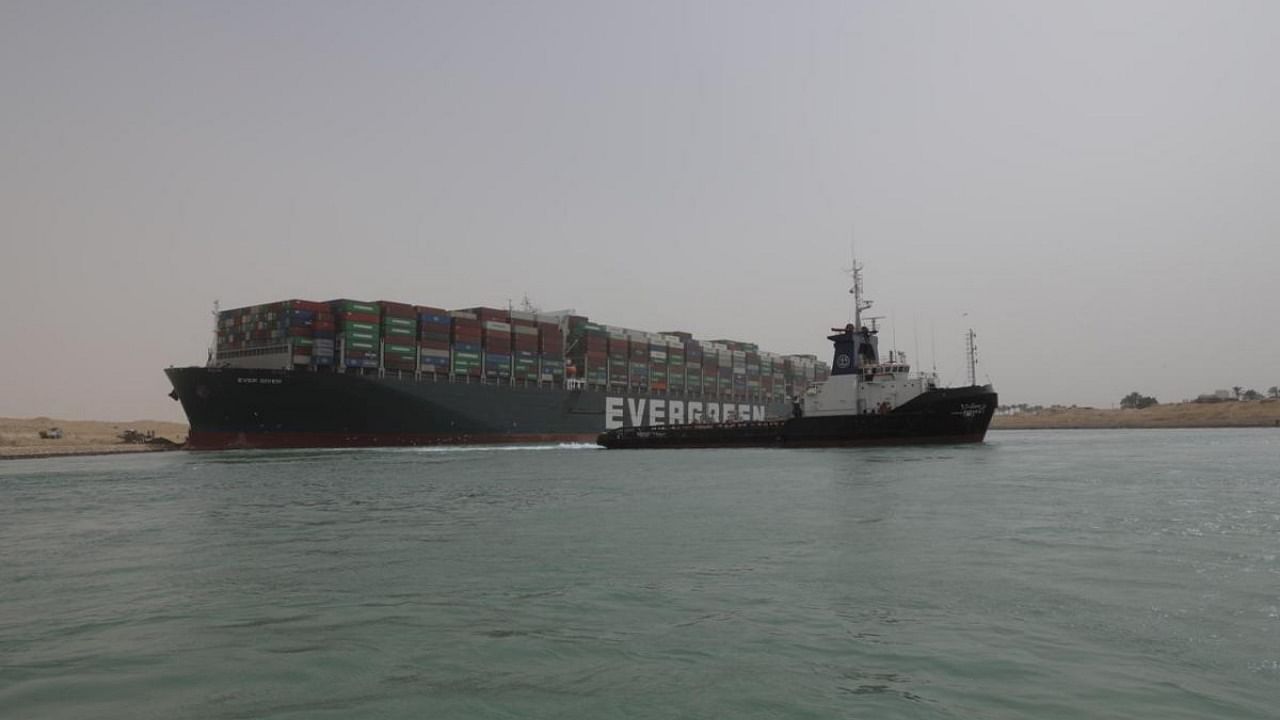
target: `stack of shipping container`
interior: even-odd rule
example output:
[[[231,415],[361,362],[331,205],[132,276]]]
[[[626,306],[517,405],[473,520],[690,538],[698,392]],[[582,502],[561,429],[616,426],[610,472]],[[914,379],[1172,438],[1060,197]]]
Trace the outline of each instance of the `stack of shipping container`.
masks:
[[[655,338],[651,338],[647,341],[649,360],[649,387],[651,391],[664,393],[668,390],[667,373],[667,362],[666,343]]]
[[[417,312],[412,305],[386,301],[378,301],[381,314],[381,332],[383,340],[382,359],[384,368],[393,371],[416,371],[419,357],[418,340],[418,323]]]
[[[746,385],[746,396],[749,398],[758,398],[762,393],[760,356],[758,352],[745,351]]]
[[[336,327],[335,316],[327,305],[323,303],[310,301],[291,301],[299,304],[304,310],[308,310],[314,313],[312,341],[312,365],[316,367],[329,367],[334,365],[336,361]]]
[[[565,377],[565,344],[563,330],[555,317],[537,317],[540,374],[538,379],[543,382],[562,383]]]
[[[628,386],[632,391],[641,392],[647,392],[649,388],[649,361],[648,340],[643,334],[638,333],[629,335],[629,362],[628,366],[629,382]]]
[[[681,394],[686,392],[686,363],[685,349],[687,340],[680,337],[667,337],[667,381],[671,392]]]
[[[609,328],[607,345],[609,380],[609,387],[611,391],[622,392],[626,391],[629,375],[628,359],[629,347],[629,338],[624,330],[616,328]]]
[[[333,347],[334,327],[333,318],[325,304],[302,300],[288,300],[268,304],[222,311],[218,313],[215,346],[219,358],[225,361],[236,360],[240,365],[273,366],[331,365],[333,361]]]
[[[415,306],[418,324],[418,352],[421,372],[436,375],[446,375],[450,372],[452,320],[445,309],[426,306]]]
[[[787,357],[785,367],[787,394],[791,396],[796,396],[802,394],[809,384],[815,382],[817,361],[816,357],[811,355],[793,355]]]
[[[523,312],[510,312],[512,359],[512,377],[516,382],[523,383],[538,379],[540,372],[539,343],[539,333],[536,314]]]
[[[486,378],[495,379],[510,379],[512,371],[512,329],[510,323],[499,320],[482,320],[482,344],[484,351],[484,373]]]
[[[574,361],[578,377],[593,386],[606,387],[608,382],[608,335],[603,326],[590,322],[585,318],[570,318],[577,327],[573,337],[572,348],[574,352]]]
[[[810,384],[827,379],[830,368],[812,355],[779,355],[760,351],[755,344],[729,340],[698,341],[685,332],[652,333],[597,324],[582,316],[541,315],[482,307],[454,311],[387,301],[370,302],[341,299],[324,302],[291,300],[224,311],[218,314],[216,345],[219,360],[252,367],[325,367],[341,363],[347,368],[464,376],[520,384],[565,382],[567,355],[576,376],[592,386],[616,392],[644,392],[751,400],[802,394]]]
[[[328,302],[334,316],[336,325],[336,336],[343,362],[347,368],[378,368],[381,345],[380,309],[376,303],[344,299],[337,299]]]
[[[452,323],[451,337],[453,342],[452,371],[455,375],[470,377],[480,377],[483,371],[482,358],[482,330],[481,323],[477,314],[465,311],[450,311]]]

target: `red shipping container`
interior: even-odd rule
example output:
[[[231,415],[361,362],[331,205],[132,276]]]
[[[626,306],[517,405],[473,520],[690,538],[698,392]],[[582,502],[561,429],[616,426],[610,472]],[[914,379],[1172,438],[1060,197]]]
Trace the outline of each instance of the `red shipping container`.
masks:
[[[383,315],[388,315],[394,317],[416,318],[417,313],[413,306],[408,304],[390,301],[377,301],[377,305],[381,308]]]
[[[345,311],[340,311],[337,315],[339,322],[361,322],[375,324],[380,324],[380,318],[378,315]]]

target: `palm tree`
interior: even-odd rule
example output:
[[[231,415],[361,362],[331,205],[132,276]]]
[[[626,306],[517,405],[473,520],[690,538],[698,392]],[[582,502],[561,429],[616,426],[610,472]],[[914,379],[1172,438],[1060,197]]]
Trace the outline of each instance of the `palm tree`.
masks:
[[[1237,401],[1240,400],[1241,394],[1243,390],[1242,386],[1233,386],[1233,392]]]

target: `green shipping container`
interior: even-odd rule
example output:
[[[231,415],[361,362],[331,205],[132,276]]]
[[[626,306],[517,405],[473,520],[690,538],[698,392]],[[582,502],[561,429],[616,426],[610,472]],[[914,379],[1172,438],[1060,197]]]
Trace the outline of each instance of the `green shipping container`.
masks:
[[[347,300],[334,303],[333,306],[340,311],[345,311],[376,315],[380,313],[380,309],[376,304]]]

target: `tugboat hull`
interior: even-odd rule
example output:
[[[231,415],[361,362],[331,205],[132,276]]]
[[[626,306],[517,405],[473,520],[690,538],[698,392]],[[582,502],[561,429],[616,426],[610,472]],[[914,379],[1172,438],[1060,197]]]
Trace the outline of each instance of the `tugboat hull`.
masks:
[[[989,385],[928,391],[888,413],[799,417],[786,420],[698,425],[618,429],[600,435],[596,442],[610,449],[759,447],[836,447],[923,444],[945,444],[982,442],[998,403],[998,396]]]

